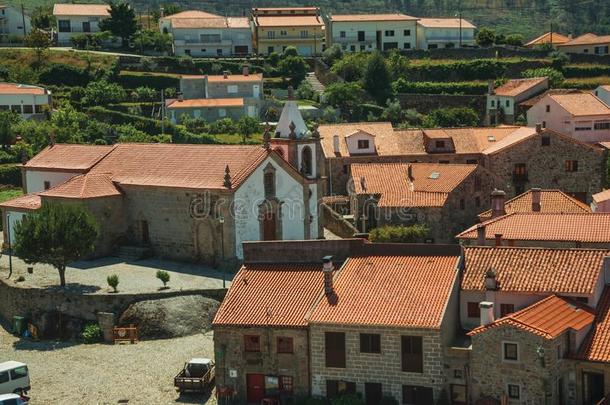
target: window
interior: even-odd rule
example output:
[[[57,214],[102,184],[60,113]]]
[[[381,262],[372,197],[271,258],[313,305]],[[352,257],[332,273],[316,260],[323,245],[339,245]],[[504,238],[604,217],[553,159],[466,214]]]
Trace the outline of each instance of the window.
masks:
[[[360,42],[365,41],[365,31],[359,31],[357,33],[359,43]]]
[[[91,32],[91,27],[90,22],[82,22],[82,31],[85,32]]]
[[[219,48],[216,50],[217,56],[222,56],[223,54],[223,49]]]
[[[518,343],[504,342],[503,345],[503,359],[507,361],[517,361],[519,360],[518,349]]]
[[[436,148],[445,148],[445,141],[441,140],[438,140],[435,142]]]
[[[546,128],[547,123],[545,122],[547,121],[542,121],[542,128]]]
[[[270,54],[274,52],[274,48],[273,46],[269,46],[267,51],[268,53],[269,54]]]
[[[388,37],[394,37],[395,33],[394,30],[386,30],[385,32],[385,36]]]
[[[313,161],[311,148],[309,146],[305,146],[302,150],[301,155],[301,167],[300,169],[303,175],[312,175],[312,161]]]
[[[236,85],[228,85],[227,88],[227,93],[231,94],[235,94],[238,93],[238,86]]]
[[[459,205],[460,203],[460,209],[463,210],[465,209],[465,201],[464,199],[460,199]]]
[[[577,172],[578,170],[578,161],[576,160],[566,160],[565,163],[565,171],[568,172]]]
[[[408,43],[404,43],[403,49],[410,49],[411,47],[411,43],[407,42]]]
[[[515,312],[514,305],[515,304],[501,304],[500,307],[500,316],[503,317]]]
[[[275,37],[275,31],[269,31],[268,30],[267,35],[269,39],[274,39]]]
[[[351,45],[350,47],[350,51],[353,52],[357,51],[356,50],[356,46],[355,45]]]
[[[467,161],[466,159],[466,164],[478,164],[478,160],[476,159],[468,159]]]
[[[294,389],[294,380],[292,376],[280,376],[279,379],[279,388],[281,392],[288,393],[292,393]]]
[[[402,371],[408,372],[423,373],[423,360],[422,337],[410,336],[402,336],[401,339],[402,367]]]
[[[325,332],[325,341],[326,367],[346,368],[345,342],[345,333],[341,332]]]
[[[477,302],[468,302],[467,305],[467,316],[470,318],[480,318],[480,310],[479,303]]]
[[[290,354],[294,352],[293,349],[293,338],[291,337],[277,337],[277,353],[288,353]]]
[[[514,399],[519,400],[520,398],[520,386],[518,385],[512,384],[508,384],[508,395],[509,399]]]
[[[360,51],[365,51],[366,48],[365,45],[360,45]]]
[[[551,106],[550,105],[546,105],[546,112],[549,113],[551,109]]]
[[[58,20],[58,31],[61,32],[71,32],[70,20]]]
[[[221,35],[219,34],[200,34],[200,42],[203,43],[209,43],[211,44],[216,43],[220,43],[221,41]]]
[[[281,30],[280,33],[281,36],[285,36],[287,35],[287,31],[283,30]]]
[[[269,170],[264,173],[264,188],[265,198],[271,198],[275,196],[275,174],[274,170]]]
[[[360,353],[381,353],[380,344],[380,334],[372,334],[360,333]]]
[[[302,30],[300,33],[301,38],[307,38],[308,36],[308,31],[306,30]]]
[[[46,190],[50,189],[51,185],[50,186],[50,181],[44,181],[44,190]]]
[[[357,145],[358,149],[368,149],[369,147],[369,140],[358,140],[358,141]]]
[[[541,139],[541,146],[550,146],[551,142],[551,140],[549,136],[543,136]]]
[[[21,114],[22,110],[21,105],[11,105],[11,111],[18,114]]]
[[[377,405],[381,403],[383,394],[382,393],[382,383],[373,383],[365,382],[365,404],[370,405]]]
[[[344,31],[340,31],[340,38],[345,38],[346,36],[346,32]]]
[[[27,367],[19,367],[10,371],[11,380],[14,380],[22,378],[27,377],[28,373],[28,371]]]
[[[510,107],[510,100],[506,100],[505,103],[506,107]]]
[[[409,29],[407,29],[403,31],[403,35],[406,36],[410,36],[411,34],[411,30]]]
[[[32,114],[33,112],[33,106],[31,105],[25,105],[24,103],[23,108],[23,113],[26,114]]]
[[[9,372],[7,371],[5,372],[0,372],[0,384],[5,383],[9,381]]]
[[[406,385],[402,385],[402,404],[415,405],[426,405],[434,403],[433,393],[433,389],[428,387]]]
[[[220,108],[219,107],[218,112],[219,117],[226,117],[226,109],[222,108]]]
[[[610,129],[610,122],[597,122],[595,123],[594,124],[594,129],[597,130],[606,130]]]
[[[491,100],[491,107],[495,107],[495,100]]]
[[[450,163],[449,160],[439,160],[439,162],[437,163],[442,164],[448,164]]]
[[[244,338],[245,351],[248,352],[260,352],[260,336],[250,335],[245,335]]]
[[[332,380],[327,380],[326,382],[327,396],[328,400],[344,394],[356,394],[356,384],[352,382]]]
[[[526,164],[522,163],[519,163],[514,165],[514,174],[517,176],[522,176],[522,177],[526,176],[527,172],[526,168]]]

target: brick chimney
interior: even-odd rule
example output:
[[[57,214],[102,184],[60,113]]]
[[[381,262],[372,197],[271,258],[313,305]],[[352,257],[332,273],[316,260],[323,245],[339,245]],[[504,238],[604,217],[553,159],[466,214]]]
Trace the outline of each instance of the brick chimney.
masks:
[[[506,214],[505,207],[505,200],[506,194],[504,191],[495,189],[491,194],[491,202],[492,218],[496,218]]]
[[[414,180],[413,173],[413,168],[411,164],[408,164],[407,169],[408,180],[411,182]]]
[[[477,227],[477,245],[480,246],[485,246],[486,242],[486,226],[482,224],[478,224]]]
[[[334,296],[333,279],[333,273],[334,267],[332,261],[333,256],[326,256],[322,258],[323,264],[324,286],[324,292],[327,297]]]
[[[485,326],[490,324],[494,322],[494,303],[486,301],[483,301],[479,303],[480,312],[480,316],[481,326]]]
[[[533,188],[531,189],[532,199],[532,212],[540,212],[541,208],[541,189],[539,188]]]
[[[497,247],[502,246],[502,234],[495,234],[495,246]]]

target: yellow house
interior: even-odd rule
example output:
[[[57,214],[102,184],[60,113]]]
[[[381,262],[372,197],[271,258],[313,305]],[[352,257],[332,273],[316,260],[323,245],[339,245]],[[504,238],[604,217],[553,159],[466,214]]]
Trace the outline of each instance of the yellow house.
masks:
[[[296,7],[292,8],[253,8],[251,19],[253,30],[253,37],[254,47],[257,54],[267,55],[273,52],[282,52],[287,46],[294,46],[300,55],[309,56],[322,53],[325,48],[325,25],[318,7]]]

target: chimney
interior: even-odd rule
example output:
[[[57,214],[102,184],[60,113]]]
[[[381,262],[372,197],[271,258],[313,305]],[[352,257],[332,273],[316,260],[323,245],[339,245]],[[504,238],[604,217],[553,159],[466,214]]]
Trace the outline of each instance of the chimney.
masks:
[[[495,234],[495,246],[497,247],[502,246],[502,234]]]
[[[489,95],[493,95],[495,92],[495,84],[493,80],[489,80],[488,83],[488,93]]]
[[[364,176],[360,178],[360,185],[363,192],[366,193],[367,190],[365,177]]]
[[[542,123],[536,123],[536,133],[540,134],[541,133],[543,128]]]
[[[245,76],[249,76],[249,68],[248,66],[244,66],[242,70],[243,75]]]
[[[411,164],[408,164],[407,169],[408,180],[412,182],[414,180],[413,173],[413,169]]]
[[[485,275],[485,284],[486,290],[497,290],[498,286],[498,284],[496,278],[496,272],[493,268],[489,268]]]
[[[481,326],[485,326],[490,324],[494,322],[494,303],[486,301],[483,301],[479,303],[480,312],[480,316]]]
[[[482,224],[478,224],[477,227],[477,245],[480,246],[485,246],[486,242],[486,226]]]
[[[605,285],[610,286],[610,256],[605,256],[603,260],[603,265],[604,277]]]
[[[224,72],[223,70],[223,77],[224,79],[228,79],[229,72],[225,70]]]
[[[532,212],[540,212],[541,208],[541,189],[539,188],[533,188],[531,189],[532,199]]]
[[[495,189],[491,194],[491,201],[492,219],[506,214],[505,207],[505,201],[506,193],[501,190]]]
[[[292,86],[290,86],[292,85],[288,86],[288,100],[293,100],[294,98],[294,90]]]
[[[334,269],[332,261],[332,257],[331,255],[323,257],[323,264],[324,286],[324,292],[327,297],[334,296],[333,279],[333,271]]]
[[[333,148],[334,152],[336,155],[340,155],[340,144],[339,135],[334,135],[333,138]]]

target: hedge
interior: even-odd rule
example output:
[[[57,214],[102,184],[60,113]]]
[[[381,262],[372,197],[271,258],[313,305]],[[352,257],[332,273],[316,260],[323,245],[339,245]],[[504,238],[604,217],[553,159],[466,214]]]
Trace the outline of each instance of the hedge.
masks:
[[[40,73],[39,78],[40,83],[49,85],[70,86],[85,86],[93,79],[90,73],[84,69],[79,68],[71,65],[63,64],[59,64],[55,63],[46,68]]]
[[[0,166],[0,185],[10,185],[18,187],[22,187],[22,177],[21,166],[14,164],[5,164]]]
[[[568,65],[563,68],[563,72],[565,77],[570,78],[587,78],[601,76],[610,76],[610,66],[606,65]]]
[[[140,87],[148,87],[160,90],[170,88],[178,88],[180,83],[180,78],[174,75],[153,74],[142,72],[136,72],[122,71],[118,76],[117,81],[122,87],[132,89]]]
[[[410,82],[400,79],[393,83],[393,88],[396,93],[413,94],[456,94],[479,95],[487,94],[488,86],[486,83],[476,82]]]

